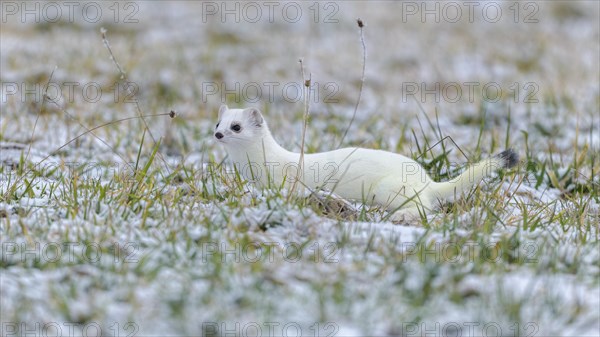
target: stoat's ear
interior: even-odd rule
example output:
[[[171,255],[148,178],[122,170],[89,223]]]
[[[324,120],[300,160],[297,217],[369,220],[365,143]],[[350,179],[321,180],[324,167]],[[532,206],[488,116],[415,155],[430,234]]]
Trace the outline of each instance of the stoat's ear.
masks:
[[[254,108],[247,108],[243,110],[244,115],[249,119],[252,124],[258,127],[262,126],[264,122],[262,115],[258,109]]]
[[[218,115],[218,119],[221,120],[222,118],[223,113],[228,110],[228,106],[224,104],[222,104],[219,109]]]

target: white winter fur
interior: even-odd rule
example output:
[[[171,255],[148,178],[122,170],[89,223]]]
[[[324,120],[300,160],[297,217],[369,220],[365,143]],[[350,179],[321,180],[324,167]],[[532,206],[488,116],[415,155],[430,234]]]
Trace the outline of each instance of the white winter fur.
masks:
[[[313,190],[321,189],[333,192],[343,198],[382,206],[393,213],[391,220],[404,221],[406,216],[413,218],[433,208],[437,199],[446,199],[458,195],[472,187],[496,169],[508,166],[505,158],[494,156],[471,166],[456,178],[446,182],[434,182],[417,162],[402,155],[385,151],[360,148],[343,148],[332,151],[304,155],[302,173],[299,177],[298,186],[303,186]],[[224,144],[231,160],[238,168],[243,177],[254,182],[261,187],[288,187],[296,180],[300,154],[288,151],[280,146],[273,138],[265,120],[257,109],[229,109],[224,104],[219,111],[219,122],[215,130],[215,136],[219,142]]]

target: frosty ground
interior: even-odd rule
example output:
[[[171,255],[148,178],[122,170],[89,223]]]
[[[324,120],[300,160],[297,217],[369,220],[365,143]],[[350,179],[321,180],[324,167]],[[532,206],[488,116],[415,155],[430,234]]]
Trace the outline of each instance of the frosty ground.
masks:
[[[165,2],[81,3],[69,14],[71,4],[39,2],[29,15],[21,16],[21,3],[3,2],[0,54],[2,88],[0,134],[0,294],[1,336],[19,336],[34,330],[36,335],[102,335],[377,336],[597,336],[600,329],[600,253],[598,244],[600,132],[599,3],[592,1],[446,3],[340,2],[236,3],[238,2]],[[351,120],[361,87],[363,50],[356,18],[364,20],[365,80],[355,119],[342,144],[395,151],[415,158],[436,179],[448,179],[468,163],[510,147],[522,156],[518,169],[497,174],[461,200],[441,205],[439,213],[430,214],[417,226],[401,226],[385,221],[387,212],[358,203],[338,214],[332,205],[277,190],[257,191],[227,165],[226,152],[211,139],[219,105],[259,107],[267,117],[275,138],[289,150],[300,150],[305,101],[304,80],[311,78],[306,151],[323,151],[338,147]]]

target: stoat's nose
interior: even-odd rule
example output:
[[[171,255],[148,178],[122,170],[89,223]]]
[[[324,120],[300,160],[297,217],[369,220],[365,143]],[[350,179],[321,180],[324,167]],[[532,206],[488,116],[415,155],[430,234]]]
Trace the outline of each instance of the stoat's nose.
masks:
[[[220,132],[217,132],[216,134],[215,132],[215,136],[217,139],[221,139],[225,136]]]

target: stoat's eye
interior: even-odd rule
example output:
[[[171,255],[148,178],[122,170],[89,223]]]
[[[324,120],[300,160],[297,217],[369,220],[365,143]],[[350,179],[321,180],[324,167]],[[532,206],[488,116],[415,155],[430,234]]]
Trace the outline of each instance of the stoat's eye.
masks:
[[[220,122],[216,124],[215,129],[217,129],[219,127],[220,123]]]
[[[240,132],[242,128],[241,127],[239,124],[235,124],[231,125],[231,130],[238,133]]]

